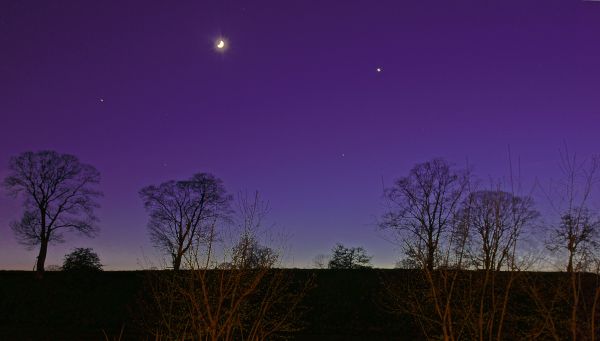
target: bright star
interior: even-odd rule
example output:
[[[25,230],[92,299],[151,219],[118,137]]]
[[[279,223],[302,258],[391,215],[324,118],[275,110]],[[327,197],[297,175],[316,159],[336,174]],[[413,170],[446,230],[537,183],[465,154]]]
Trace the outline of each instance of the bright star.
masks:
[[[379,67],[377,69],[376,67],[376,71],[379,73],[382,72],[383,69]]]

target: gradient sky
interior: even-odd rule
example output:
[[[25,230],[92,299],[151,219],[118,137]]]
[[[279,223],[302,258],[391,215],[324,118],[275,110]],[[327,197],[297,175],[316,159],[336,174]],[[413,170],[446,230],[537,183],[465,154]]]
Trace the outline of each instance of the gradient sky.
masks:
[[[47,264],[60,264],[63,255],[74,247],[93,247],[108,269],[142,269],[146,258],[157,259],[146,232],[147,217],[137,193],[142,186],[186,177],[196,172],[210,172],[221,178],[230,192],[258,190],[271,204],[270,220],[289,235],[287,265],[301,267],[309,265],[316,254],[329,252],[336,242],[365,247],[379,267],[392,265],[399,253],[374,226],[382,210],[382,186],[407,173],[413,164],[439,156],[462,165],[467,159],[481,178],[507,176],[509,144],[514,158],[520,158],[523,179],[549,179],[557,174],[558,150],[566,140],[570,149],[584,155],[600,152],[600,2],[568,0],[421,1],[306,1],[36,1],[2,0],[0,8],[0,178],[6,176],[9,158],[23,151],[49,149],[72,154],[97,167],[102,176],[101,234],[93,240],[69,236],[66,243],[50,248]],[[20,202],[0,193],[0,269],[32,269],[37,251],[27,251],[17,243],[7,223],[21,215]],[[227,38],[231,47],[223,54],[214,51],[214,42],[220,35]]]

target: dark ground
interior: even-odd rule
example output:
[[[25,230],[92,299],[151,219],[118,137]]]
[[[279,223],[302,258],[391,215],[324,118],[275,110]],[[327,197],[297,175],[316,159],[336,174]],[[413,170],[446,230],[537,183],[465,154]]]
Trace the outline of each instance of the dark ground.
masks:
[[[122,328],[123,332],[122,340],[153,340],[151,336],[145,333],[139,322],[140,310],[140,300],[146,293],[144,288],[149,279],[169,272],[145,271],[111,271],[92,273],[47,272],[42,279],[37,279],[33,272],[19,271],[0,271],[0,340],[117,340]],[[418,272],[411,270],[313,270],[290,269],[284,272],[299,284],[313,277],[314,287],[306,294],[301,304],[305,312],[301,317],[302,329],[290,336],[297,340],[422,340],[418,326],[409,314],[390,311],[386,287],[391,283],[403,285],[416,277]],[[516,288],[513,295],[513,309],[530,309],[531,305],[526,294]],[[565,275],[554,273],[534,273],[535,280],[549,287]]]

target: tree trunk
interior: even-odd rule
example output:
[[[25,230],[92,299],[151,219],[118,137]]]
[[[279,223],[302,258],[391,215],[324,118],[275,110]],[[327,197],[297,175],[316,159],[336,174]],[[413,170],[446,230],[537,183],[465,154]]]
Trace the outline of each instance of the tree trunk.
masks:
[[[41,227],[40,236],[40,248],[39,253],[37,259],[36,268],[37,274],[41,277],[45,270],[45,261],[47,253],[48,243],[50,239],[50,231],[46,224],[46,209],[44,206],[40,206]]]
[[[44,266],[47,253],[48,241],[43,239],[40,244],[40,248],[38,258],[37,256],[36,270],[38,274],[42,274],[45,270]]]
[[[175,254],[173,258],[173,269],[174,271],[178,271],[180,268],[182,257],[182,255],[180,254]]]
[[[427,270],[432,271],[434,270],[435,260],[435,252],[436,250],[432,247],[434,246],[430,246],[427,251],[428,251],[427,256],[426,262],[426,266]]]
[[[567,267],[567,271],[568,273],[572,273],[574,269],[573,268],[573,264],[574,252],[570,250],[569,249],[569,254]]]

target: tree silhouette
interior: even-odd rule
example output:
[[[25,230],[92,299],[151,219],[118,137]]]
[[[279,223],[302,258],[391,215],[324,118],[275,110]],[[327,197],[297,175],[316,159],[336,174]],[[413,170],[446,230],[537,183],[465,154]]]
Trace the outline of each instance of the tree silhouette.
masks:
[[[176,181],[168,181],[156,186],[148,186],[142,189],[139,193],[150,216],[148,226],[151,240],[155,246],[165,251],[171,256],[173,269],[179,271],[183,256],[194,246],[200,243],[210,243],[214,237],[214,226],[218,219],[226,217],[229,212],[229,204],[231,197],[227,194],[221,180],[208,173],[197,173],[188,180]]]
[[[232,256],[232,267],[248,269],[267,268],[271,267],[277,262],[279,255],[272,248],[265,246],[259,244],[254,235],[248,233],[241,236],[240,239],[233,249]]]
[[[556,250],[561,248],[567,250],[567,264],[566,268],[567,272],[579,271],[585,269],[588,256],[592,253],[594,248],[598,247],[597,235],[600,228],[600,222],[588,208],[574,208],[569,212],[563,214],[560,219],[560,223],[557,228],[552,231],[552,239],[548,246],[550,250]]]
[[[4,185],[12,196],[16,197],[20,195],[24,198],[24,211],[21,219],[11,223],[11,227],[20,243],[31,249],[36,245],[40,246],[36,264],[36,268],[39,274],[44,273],[44,266],[49,244],[64,241],[63,231],[75,231],[91,237],[98,231],[95,224],[98,220],[93,211],[99,206],[95,200],[103,194],[93,188],[100,182],[100,174],[93,166],[81,163],[76,156],[65,154],[60,154],[54,151],[41,151],[39,152],[26,152],[10,159],[9,167],[10,173],[4,180]]]
[[[483,190],[470,193],[463,203],[458,215],[459,225],[463,227],[471,244],[469,248],[473,262],[477,267],[486,270],[499,270],[511,260],[511,255],[523,231],[539,214],[534,208],[533,198],[526,196],[519,196],[500,190]]]
[[[465,171],[454,171],[448,162],[442,159],[436,159],[414,166],[406,177],[399,178],[392,187],[385,190],[384,194],[390,208],[379,224],[381,228],[393,230],[397,235],[405,250],[406,255],[422,267],[431,270],[435,267],[440,245],[449,232],[451,224],[459,205],[467,190],[470,175]]]
[[[591,208],[593,195],[599,180],[598,175],[600,168],[600,157],[594,156],[578,161],[576,154],[570,154],[566,145],[560,153],[560,166],[563,176],[547,193],[550,203],[559,217],[550,230],[550,239],[547,243],[547,247],[552,253],[567,257],[565,263],[569,278],[568,285],[557,288],[557,295],[565,295],[561,303],[571,310],[567,318],[565,313],[553,314],[551,309],[544,311],[556,326],[555,332],[563,328],[570,331],[570,339],[575,340],[586,334],[591,335],[593,341],[598,335],[596,306],[600,306],[600,286],[596,286],[594,299],[591,313],[586,313],[582,272],[595,269],[596,275],[600,272],[600,261],[597,256],[598,234],[600,227],[600,220]]]
[[[312,286],[312,280],[300,279],[290,276],[288,271],[277,267],[280,261],[280,249],[258,244],[259,236],[269,231],[264,230],[263,220],[268,210],[268,204],[260,199],[257,191],[253,197],[241,192],[238,198],[236,214],[233,218],[232,237],[225,228],[218,239],[208,238],[206,244],[194,244],[184,259],[187,271],[176,271],[159,274],[149,287],[151,296],[144,311],[146,324],[157,340],[266,340],[287,338],[299,328],[300,305],[306,293]]]
[[[550,232],[550,239],[547,246],[550,251],[566,252],[566,268],[569,273],[583,270],[587,267],[594,249],[598,246],[598,234],[600,227],[600,220],[590,207],[590,200],[594,190],[599,181],[598,174],[600,167],[600,157],[594,157],[578,162],[575,155],[570,156],[565,146],[565,151],[561,153],[561,160],[560,164],[563,177],[555,190],[559,198],[557,202],[552,202],[552,205],[560,216],[559,221],[555,223]]]
[[[329,259],[328,268],[333,269],[352,269],[369,268],[371,267],[370,263],[371,257],[367,255],[366,251],[361,247],[351,247],[349,248],[339,243],[332,249],[332,255],[330,261]]]
[[[76,248],[70,253],[65,256],[62,268],[63,271],[102,271],[102,265],[98,256],[91,248]]]
[[[279,253],[275,250],[267,246],[261,245],[259,241],[259,235],[268,231],[262,231],[264,228],[264,221],[270,209],[268,203],[261,198],[258,191],[255,191],[253,195],[243,192],[238,193],[235,203],[236,213],[233,218],[235,234],[239,236],[231,252],[232,268],[256,269],[263,268],[270,268],[274,266],[279,259]]]

